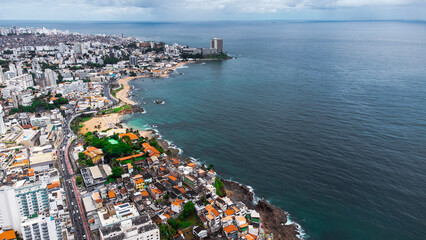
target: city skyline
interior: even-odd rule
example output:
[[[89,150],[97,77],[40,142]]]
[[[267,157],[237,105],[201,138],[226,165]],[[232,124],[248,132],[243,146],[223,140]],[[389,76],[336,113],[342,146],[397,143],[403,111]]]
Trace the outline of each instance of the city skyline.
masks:
[[[424,13],[426,6],[426,0],[374,0],[370,1],[362,0],[323,0],[319,1],[293,0],[272,0],[256,1],[222,0],[215,1],[185,0],[172,1],[168,0],[155,2],[132,0],[88,1],[84,0],[72,1],[66,0],[59,3],[49,0],[35,1],[29,0],[19,1],[10,1],[0,0],[0,4],[3,9],[0,20],[44,20],[75,21],[170,21],[206,21],[229,20],[426,20]]]

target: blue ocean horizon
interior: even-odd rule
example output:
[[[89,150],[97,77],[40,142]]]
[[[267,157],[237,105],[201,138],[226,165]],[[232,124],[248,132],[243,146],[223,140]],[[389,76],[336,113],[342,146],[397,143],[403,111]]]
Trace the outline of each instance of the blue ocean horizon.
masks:
[[[211,37],[224,38],[224,50],[236,59],[224,61],[208,61],[204,64],[188,64],[178,69],[167,78],[138,79],[131,81],[133,99],[148,112],[133,114],[124,119],[128,126],[141,129],[155,125],[163,137],[181,148],[184,156],[193,157],[206,164],[213,164],[219,175],[253,187],[256,195],[289,212],[293,220],[301,225],[310,239],[402,239],[419,240],[425,237],[426,194],[426,23],[421,21],[393,21],[285,22],[273,20],[246,22],[122,23],[42,22],[0,21],[0,26],[36,26],[87,33],[122,34],[149,41],[175,42],[193,47],[208,47]],[[153,100],[164,100],[164,105],[155,104]]]

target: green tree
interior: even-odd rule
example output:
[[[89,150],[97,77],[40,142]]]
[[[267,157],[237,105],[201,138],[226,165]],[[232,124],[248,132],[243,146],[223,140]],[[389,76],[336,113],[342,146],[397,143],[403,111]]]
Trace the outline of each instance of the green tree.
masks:
[[[94,164],[92,160],[90,159],[88,159],[85,161],[86,165],[90,166],[94,166]]]
[[[184,208],[182,214],[184,218],[187,218],[191,216],[191,215],[195,213],[195,206],[193,202],[191,201],[187,201],[189,202],[185,203]]]
[[[81,176],[79,175],[75,177],[76,184],[79,186],[83,183],[83,180]]]
[[[166,224],[160,224],[160,229],[161,239],[163,239],[172,240],[174,235],[176,235],[176,230],[170,226]]]
[[[226,196],[226,192],[225,191],[223,182],[218,178],[217,179],[216,177],[214,186],[216,189],[216,194],[221,197],[225,197]]]
[[[80,152],[78,155],[79,160],[80,159],[84,159],[85,161],[86,157],[86,156],[84,152]]]
[[[115,178],[119,178],[121,177],[123,173],[123,169],[121,167],[117,166],[113,168],[112,171],[112,176]]]

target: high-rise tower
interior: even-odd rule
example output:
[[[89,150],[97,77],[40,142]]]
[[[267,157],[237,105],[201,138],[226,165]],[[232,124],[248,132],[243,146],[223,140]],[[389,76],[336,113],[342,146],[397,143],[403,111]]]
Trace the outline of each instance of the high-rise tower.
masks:
[[[213,38],[211,41],[211,48],[213,48],[217,50],[219,52],[223,52],[223,39],[219,38]]]

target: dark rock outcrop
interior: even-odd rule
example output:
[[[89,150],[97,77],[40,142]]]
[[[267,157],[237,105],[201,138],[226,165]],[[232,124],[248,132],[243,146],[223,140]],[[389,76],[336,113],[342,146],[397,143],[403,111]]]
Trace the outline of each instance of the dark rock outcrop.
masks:
[[[287,221],[287,213],[281,209],[272,205],[265,200],[260,200],[254,209],[259,213],[262,220],[264,227],[270,232],[274,234],[274,239],[291,240],[298,240],[299,238],[297,237],[298,233],[297,226],[293,224],[289,225],[284,225]]]
[[[254,195],[247,186],[242,185],[236,182],[227,180],[221,180],[224,184],[226,191],[227,197],[234,201],[240,201],[244,203],[249,208],[254,209],[259,212],[262,223],[268,233],[273,233],[274,239],[287,240],[299,240],[298,235],[299,233],[295,224],[285,225],[287,221],[288,214],[281,209],[272,205],[265,200],[260,200],[255,206],[254,201]]]
[[[226,194],[226,196],[233,200],[234,201],[240,201],[244,203],[248,208],[254,208],[253,199],[254,201],[254,195],[247,186],[242,185],[236,182],[222,179],[220,180],[224,183]]]

